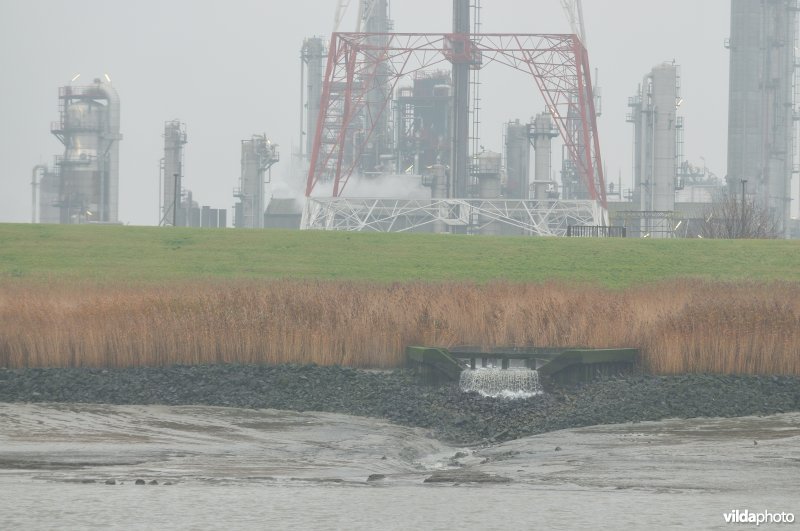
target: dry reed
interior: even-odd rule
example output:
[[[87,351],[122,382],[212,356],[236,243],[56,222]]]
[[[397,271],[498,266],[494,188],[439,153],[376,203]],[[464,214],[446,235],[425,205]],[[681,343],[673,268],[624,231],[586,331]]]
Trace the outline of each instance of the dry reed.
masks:
[[[800,283],[714,283],[699,281],[676,281],[618,291],[562,284],[464,283],[403,283],[392,285],[345,282],[282,281],[198,283],[175,286],[115,288],[0,284],[0,367],[116,367],[227,363],[290,363],[389,368],[401,365],[406,344],[437,345],[592,347],[640,347],[643,369],[662,374],[697,372],[800,375]]]

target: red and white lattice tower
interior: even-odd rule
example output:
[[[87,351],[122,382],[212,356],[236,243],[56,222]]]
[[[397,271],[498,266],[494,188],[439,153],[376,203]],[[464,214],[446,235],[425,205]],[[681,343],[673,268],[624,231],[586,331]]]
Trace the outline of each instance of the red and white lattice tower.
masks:
[[[556,34],[508,34],[334,33],[331,38],[319,117],[312,150],[305,196],[311,197],[318,184],[332,182],[332,197],[341,197],[351,176],[361,170],[360,165],[375,136],[384,133],[375,130],[374,124],[382,124],[391,111],[391,98],[402,77],[452,64],[468,63],[473,70],[497,63],[522,72],[532,78],[531,90],[540,92],[587,192],[587,198],[606,206],[605,186],[598,134],[589,60],[585,47],[576,35]],[[386,95],[382,102],[375,103],[375,93]]]

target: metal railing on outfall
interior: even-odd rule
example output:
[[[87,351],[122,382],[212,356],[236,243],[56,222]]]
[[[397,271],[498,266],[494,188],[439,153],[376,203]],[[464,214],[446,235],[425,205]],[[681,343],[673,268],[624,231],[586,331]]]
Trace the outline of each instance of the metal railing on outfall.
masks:
[[[625,227],[613,226],[569,226],[567,229],[567,237],[601,238],[625,238],[627,235],[627,231]]]

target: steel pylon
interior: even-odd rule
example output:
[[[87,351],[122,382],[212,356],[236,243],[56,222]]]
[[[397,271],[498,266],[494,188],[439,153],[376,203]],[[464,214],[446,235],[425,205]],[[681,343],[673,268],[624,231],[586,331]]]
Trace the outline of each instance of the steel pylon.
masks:
[[[578,36],[563,34],[508,34],[334,33],[331,40],[322,97],[307,181],[306,196],[311,197],[319,183],[332,183],[332,197],[341,197],[353,172],[374,170],[360,167],[362,157],[373,138],[382,133],[374,130],[391,109],[391,100],[400,79],[421,71],[440,69],[447,64],[468,62],[471,68],[479,69],[494,63],[523,72],[532,78],[556,124],[561,137],[587,191],[587,198],[598,202],[605,208],[607,204],[588,53]],[[375,102],[375,93],[384,95],[383,101]]]

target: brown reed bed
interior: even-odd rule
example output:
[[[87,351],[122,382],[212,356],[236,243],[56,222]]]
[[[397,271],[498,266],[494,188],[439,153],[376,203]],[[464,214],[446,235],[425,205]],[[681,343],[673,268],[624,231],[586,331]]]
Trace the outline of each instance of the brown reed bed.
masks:
[[[294,363],[379,368],[402,366],[406,345],[550,346],[557,347],[640,347],[642,368],[655,373],[670,374],[693,372],[800,375],[800,283],[731,283],[696,281],[676,281],[620,290],[563,284],[467,283],[379,283],[286,281],[209,282],[143,287],[108,287],[7,283],[0,286],[0,366],[10,368],[33,367],[116,367],[227,363],[264,364]]]

